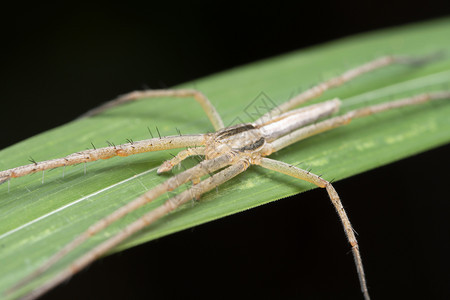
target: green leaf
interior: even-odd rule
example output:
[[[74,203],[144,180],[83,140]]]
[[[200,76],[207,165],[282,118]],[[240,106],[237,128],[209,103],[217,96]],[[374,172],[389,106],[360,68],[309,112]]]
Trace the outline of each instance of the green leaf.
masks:
[[[43,184],[41,173],[19,178],[0,186],[0,294],[39,266],[64,245],[86,229],[91,224],[165,180],[171,175],[156,175],[156,168],[176,150],[142,154],[125,158],[117,158],[45,172]],[[384,54],[425,55],[450,50],[450,30],[450,18],[426,23],[352,37],[270,59],[231,70],[196,81],[194,86],[206,94],[221,114],[226,125],[250,121],[256,112],[256,104],[265,96],[278,105],[303,89]],[[354,121],[349,125],[311,138],[272,155],[272,158],[293,164],[304,163],[315,172],[323,174],[326,179],[342,179],[449,142],[450,138],[450,101],[442,101],[388,112],[376,116]],[[38,161],[61,157],[88,148],[106,146],[105,140],[118,144],[125,143],[127,139],[137,140],[150,138],[146,127],[154,128],[156,124],[163,135],[175,135],[179,127],[183,134],[211,132],[213,128],[199,106],[190,99],[152,99],[118,107],[92,118],[75,121],[26,140],[0,152],[0,170],[27,164],[29,156]],[[189,203],[128,240],[114,251],[121,250],[187,228],[313,188],[310,184],[253,166],[249,171],[204,196],[201,201]],[[394,66],[373,72],[346,85],[328,92],[317,101],[338,97],[345,101],[344,110],[430,91],[442,90],[450,80],[450,55],[422,67]],[[47,280],[72,261],[134,220],[147,211],[162,203],[168,197],[162,197],[156,201],[120,220],[93,238],[13,297],[23,294]],[[197,161],[189,159],[184,166],[192,166]],[[194,87],[191,82],[179,87]]]

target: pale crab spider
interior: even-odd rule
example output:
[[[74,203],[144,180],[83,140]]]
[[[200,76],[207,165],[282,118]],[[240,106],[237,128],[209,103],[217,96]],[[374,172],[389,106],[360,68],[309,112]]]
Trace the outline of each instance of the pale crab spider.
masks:
[[[9,290],[11,292],[27,284],[52,266],[62,258],[89,238],[120,218],[164,194],[188,182],[194,182],[193,186],[173,197],[128,226],[115,235],[86,253],[49,281],[26,295],[23,299],[34,299],[73,275],[116,246],[131,235],[159,219],[183,204],[215,188],[243,172],[251,165],[256,165],[310,182],[321,188],[325,188],[340,218],[352,250],[359,278],[361,289],[365,299],[370,299],[358,244],[349,220],[337,193],[331,183],[317,175],[286,163],[267,158],[271,154],[301,140],[328,130],[347,124],[353,119],[401,107],[419,104],[431,100],[450,99],[450,91],[444,91],[418,95],[381,104],[366,107],[350,111],[342,115],[320,120],[339,111],[341,103],[340,99],[335,99],[293,110],[297,106],[319,96],[328,89],[339,86],[365,73],[393,64],[421,64],[430,58],[415,59],[403,56],[386,56],[371,61],[315,86],[296,96],[264,115],[254,122],[226,127],[217,111],[204,94],[195,90],[153,90],[132,92],[107,103],[89,112],[84,116],[92,116],[112,107],[128,102],[151,97],[193,97],[202,107],[215,129],[214,133],[191,135],[167,136],[74,153],[62,158],[34,163],[0,172],[0,183],[18,177],[44,170],[114,157],[168,149],[183,148],[174,158],[163,163],[158,169],[158,173],[167,172],[189,156],[201,155],[206,158],[197,165],[174,176],[91,226],[86,231],[64,247],[39,268]]]

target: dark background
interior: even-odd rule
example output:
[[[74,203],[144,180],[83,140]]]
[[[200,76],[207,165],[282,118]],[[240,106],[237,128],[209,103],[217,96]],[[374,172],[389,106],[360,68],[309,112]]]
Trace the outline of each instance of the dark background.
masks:
[[[434,1],[415,3],[408,1],[363,1],[325,3],[317,1],[309,4],[291,5],[279,2],[266,6],[261,3],[254,6],[227,2],[195,3],[146,3],[73,5],[68,3],[34,7],[26,6],[2,10],[0,73],[1,109],[1,148],[69,121],[99,104],[120,94],[147,86],[153,88],[168,87],[236,66],[357,33],[450,15],[449,1]],[[315,191],[280,201],[160,239],[99,261],[47,295],[42,299],[132,299],[148,297],[154,299],[206,298],[317,299],[361,299],[355,270],[341,226],[324,191]],[[370,290],[375,299],[414,298],[443,299],[450,296],[449,279],[449,263],[445,256],[450,252],[448,176],[450,146],[446,146],[340,182],[335,185],[358,232]]]

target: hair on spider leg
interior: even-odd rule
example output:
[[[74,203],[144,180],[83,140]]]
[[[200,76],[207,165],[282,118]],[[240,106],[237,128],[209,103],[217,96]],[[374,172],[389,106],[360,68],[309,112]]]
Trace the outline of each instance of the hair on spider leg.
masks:
[[[304,163],[303,161],[298,163],[292,164],[292,165],[296,167],[298,167]]]
[[[96,148],[92,141],[90,142],[94,150],[96,150]]]
[[[134,144],[134,143],[133,139],[130,138],[129,140],[127,137],[126,141],[132,145]]]
[[[154,138],[154,137],[149,127],[147,125],[147,129],[152,139]]]
[[[312,169],[313,168],[309,165],[311,164],[308,164],[305,162],[301,162],[296,164],[291,164],[292,166],[305,170],[306,170],[309,174]],[[300,168],[299,166],[303,164],[307,164],[306,167],[307,168]]]
[[[107,146],[114,147],[114,149],[116,149],[116,145],[112,142],[110,142],[107,140],[106,139],[106,143],[109,145]]]
[[[37,165],[37,162],[30,156],[28,160],[29,161],[35,165]]]
[[[159,139],[161,139],[161,135],[157,126],[155,126],[159,137]]]

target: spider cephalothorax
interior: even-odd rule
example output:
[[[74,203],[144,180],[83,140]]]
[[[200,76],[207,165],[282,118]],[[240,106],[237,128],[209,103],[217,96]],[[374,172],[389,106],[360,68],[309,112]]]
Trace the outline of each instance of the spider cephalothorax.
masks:
[[[209,135],[206,139],[205,154],[205,159],[211,159],[231,151],[247,153],[252,152],[256,152],[262,148],[265,144],[265,139],[260,130],[251,124],[240,124],[228,127],[227,127]]]

